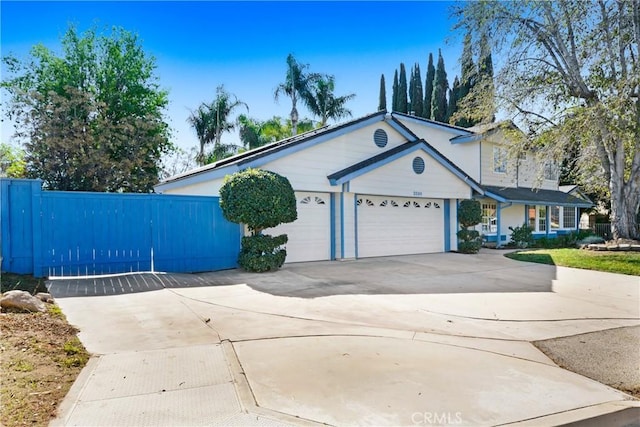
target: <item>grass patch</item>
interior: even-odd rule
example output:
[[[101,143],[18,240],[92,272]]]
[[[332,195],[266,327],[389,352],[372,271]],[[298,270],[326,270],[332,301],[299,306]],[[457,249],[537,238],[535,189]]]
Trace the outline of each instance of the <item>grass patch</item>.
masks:
[[[640,276],[640,252],[616,252],[592,251],[576,249],[542,249],[538,250],[522,251],[504,255],[514,260],[546,264],[577,268],[631,275]]]

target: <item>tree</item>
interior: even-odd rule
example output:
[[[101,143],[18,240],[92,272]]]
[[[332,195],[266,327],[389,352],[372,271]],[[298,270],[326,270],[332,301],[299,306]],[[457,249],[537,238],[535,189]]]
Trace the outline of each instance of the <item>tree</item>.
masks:
[[[319,75],[311,81],[308,86],[308,90],[303,95],[303,99],[312,114],[320,118],[320,126],[324,126],[329,119],[336,120],[347,117],[351,117],[352,112],[344,106],[350,100],[355,98],[355,94],[350,94],[342,96],[336,97],[334,93],[335,85],[335,77],[330,75]]]
[[[423,117],[431,120],[432,114],[432,109],[431,104],[433,93],[435,74],[435,68],[433,62],[433,56],[430,52],[429,56],[426,76],[425,83],[425,89],[423,109]]]
[[[22,61],[10,56],[2,58],[10,77],[3,81],[2,86],[10,95],[8,117],[16,122],[16,136],[25,141],[26,177],[43,179],[44,188],[61,190],[149,192],[160,175],[161,157],[172,149],[168,125],[164,122],[163,113],[168,103],[167,93],[159,87],[155,73],[155,60],[143,51],[136,36],[122,29],[114,29],[109,35],[99,35],[92,29],[81,35],[71,26],[62,38],[62,54],[58,56],[42,45],[33,46],[28,60]]]
[[[398,72],[396,69],[394,72],[394,79],[392,89],[392,111],[399,111],[398,105],[399,89]]]
[[[458,210],[458,218],[461,228],[457,233],[459,240],[458,250],[462,253],[476,253],[480,250],[481,244],[481,238],[480,234],[477,230],[468,228],[479,224],[482,220],[482,209],[479,201],[475,200],[463,200],[459,203]]]
[[[449,91],[449,95],[447,111],[447,117],[453,117],[457,110],[457,105],[460,95],[462,88],[459,80],[457,75],[454,79],[453,86]],[[451,124],[457,124],[455,121]]]
[[[433,92],[431,100],[431,118],[436,121],[441,122],[447,122],[447,99],[448,81],[443,59],[440,49],[439,51],[438,60],[435,75],[433,86]]]
[[[309,64],[300,64],[291,53],[287,58],[287,69],[285,81],[279,84],[274,92],[274,96],[276,100],[283,94],[291,99],[292,107],[290,114],[290,118],[292,123],[292,135],[296,135],[298,132],[297,126],[299,118],[299,114],[297,108],[298,99],[304,99],[308,94],[310,82],[317,78],[318,74],[309,73],[305,70],[309,69]]]
[[[412,90],[410,94],[411,98],[412,111],[414,116],[422,117],[423,115],[424,104],[422,80],[420,68],[418,63],[416,63],[412,72],[413,76],[412,80],[413,82],[412,86]]]
[[[601,182],[605,182],[611,198],[612,233],[614,238],[639,238],[637,219],[640,201],[640,1],[596,1],[560,0],[555,2],[466,3],[457,8],[458,27],[479,34],[486,33],[494,49],[506,60],[497,78],[498,95],[531,137],[528,143],[536,149],[541,158],[554,159],[559,163],[565,156],[566,148],[575,137],[579,140],[581,180],[588,183],[595,171]],[[589,168],[589,159],[598,159],[598,169]]]
[[[198,163],[202,165],[213,162],[232,155],[235,151],[236,147],[231,144],[222,144],[221,139],[223,133],[232,131],[237,123],[230,117],[234,110],[242,106],[248,110],[248,105],[238,99],[235,95],[231,94],[225,90],[223,85],[216,87],[216,98],[210,103],[203,103],[191,114],[187,120],[193,127],[199,140],[200,149],[196,159]],[[205,146],[213,142],[213,149],[211,153],[205,154]]]
[[[386,89],[384,74],[381,74],[380,82],[379,101],[378,110],[380,111],[387,110]]]
[[[167,179],[176,175],[181,174],[195,168],[197,165],[195,160],[198,154],[198,147],[191,147],[188,151],[181,148],[177,148],[169,154],[164,156],[162,160],[162,166],[160,178],[162,180]]]
[[[16,148],[4,143],[0,143],[0,177],[17,178],[24,178],[26,175],[26,169],[25,154],[23,150]]]
[[[249,271],[260,272],[264,271],[275,270],[283,264],[286,256],[286,250],[279,248],[287,242],[287,235],[273,236],[260,234],[265,229],[275,227],[280,224],[293,222],[297,219],[296,198],[290,183],[286,178],[273,172],[257,169],[248,169],[226,177],[220,191],[220,204],[224,217],[234,223],[246,224],[252,236],[242,238],[242,247],[238,262],[240,266]]]
[[[408,89],[407,84],[407,75],[404,63],[400,63],[399,77],[397,105],[397,111],[403,113],[407,113],[408,104],[407,93]]]

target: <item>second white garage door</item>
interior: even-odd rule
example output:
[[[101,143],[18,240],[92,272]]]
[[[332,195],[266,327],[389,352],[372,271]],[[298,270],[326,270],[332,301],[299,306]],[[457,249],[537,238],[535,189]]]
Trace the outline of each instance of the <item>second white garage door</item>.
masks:
[[[286,263],[308,261],[329,260],[331,255],[330,242],[330,198],[328,193],[318,193],[296,192],[298,219],[292,223],[282,224],[277,227],[265,230],[264,234],[278,235],[283,233],[288,235]]]
[[[357,207],[358,257],[370,257],[411,254],[444,252],[444,218],[443,207],[444,203],[442,199],[431,199],[367,196],[358,196]]]

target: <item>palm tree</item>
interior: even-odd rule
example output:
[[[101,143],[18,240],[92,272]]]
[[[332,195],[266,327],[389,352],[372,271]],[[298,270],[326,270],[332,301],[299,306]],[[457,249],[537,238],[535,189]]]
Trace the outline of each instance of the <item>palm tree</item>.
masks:
[[[309,86],[309,82],[317,78],[318,74],[307,73],[308,64],[300,64],[291,53],[287,58],[287,70],[285,82],[279,84],[275,90],[274,95],[276,102],[281,94],[283,94],[292,99],[292,108],[290,113],[290,117],[292,125],[292,135],[297,135],[297,126],[299,118],[297,107],[297,103],[298,99],[306,99]]]
[[[353,94],[337,97],[334,95],[335,83],[335,77],[330,75],[319,75],[310,82],[309,89],[304,95],[303,100],[313,115],[320,117],[320,125],[324,127],[329,119],[336,120],[352,116],[351,111],[345,107],[345,103],[357,96]]]
[[[230,131],[235,128],[235,121],[229,121],[232,112],[239,107],[243,106],[248,109],[247,104],[237,99],[235,95],[231,94],[225,90],[223,85],[216,87],[216,97],[214,101],[209,104],[203,103],[187,119],[194,129],[199,140],[200,148],[197,158],[198,163],[202,165],[212,161],[218,160],[233,154],[233,146],[229,145],[222,145],[221,140],[222,134]],[[204,152],[205,146],[210,143],[214,144],[212,155],[206,157]]]

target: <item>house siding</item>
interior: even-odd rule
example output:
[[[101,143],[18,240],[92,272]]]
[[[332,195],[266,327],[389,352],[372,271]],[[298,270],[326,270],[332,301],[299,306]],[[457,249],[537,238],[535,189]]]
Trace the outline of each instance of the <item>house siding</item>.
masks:
[[[450,140],[459,134],[443,129],[442,130],[432,127],[424,126],[409,120],[404,120],[398,117],[398,120],[420,138],[424,139],[428,143],[463,170],[468,175],[476,181],[480,181],[480,165],[478,160],[480,149],[479,142],[470,142],[459,144],[454,144]]]
[[[409,154],[377,169],[353,179],[350,183],[350,190],[358,193],[388,195],[406,197],[439,198],[470,198],[470,187],[423,151],[418,151]],[[424,172],[419,175],[414,172],[412,164],[415,157],[423,158],[425,165]]]
[[[385,122],[379,122],[371,125],[282,158],[263,164],[260,168],[272,171],[287,177],[295,189],[309,191],[321,191],[326,192],[335,191],[335,187],[331,185],[327,179],[328,175],[391,149],[407,142],[402,136]],[[374,142],[373,135],[376,129],[382,129],[387,133],[388,139],[387,145],[381,149]]]

